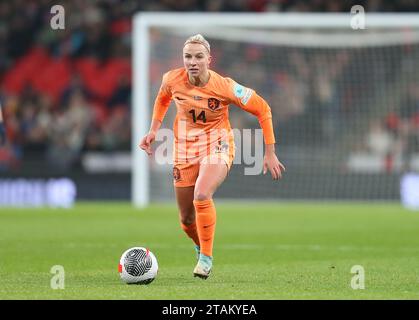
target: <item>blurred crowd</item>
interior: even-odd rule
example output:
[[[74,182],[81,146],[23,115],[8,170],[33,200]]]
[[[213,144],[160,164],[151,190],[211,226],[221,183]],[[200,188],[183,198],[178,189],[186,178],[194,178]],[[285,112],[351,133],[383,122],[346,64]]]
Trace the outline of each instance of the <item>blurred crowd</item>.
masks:
[[[394,172],[397,168],[397,162],[400,162],[400,171],[411,171],[415,161],[413,157],[419,156],[419,83],[411,83],[408,87],[405,99],[404,98],[399,109],[394,112],[390,112],[383,117],[379,117],[371,121],[366,138],[359,151],[365,151],[375,156],[382,157],[385,161],[385,168],[387,172]]]
[[[131,134],[130,125],[131,83],[131,17],[141,6],[139,1],[62,1],[65,11],[65,30],[53,30],[50,26],[52,1],[16,1],[0,1],[0,100],[7,130],[8,145],[0,150],[0,164],[4,168],[17,168],[23,162],[43,161],[52,167],[63,169],[80,165],[80,156],[84,150],[114,151],[130,149]]]
[[[368,11],[417,11],[419,6],[416,0],[363,0],[351,1],[305,0],[85,0],[60,1],[66,10],[65,30],[52,30],[50,26],[50,8],[56,2],[48,0],[15,0],[11,1],[0,1],[0,100],[7,130],[8,143],[6,147],[0,149],[0,168],[18,168],[22,162],[35,160],[46,161],[49,165],[64,169],[80,165],[80,156],[85,151],[102,151],[129,150],[131,145],[131,45],[132,17],[135,12],[145,11],[263,12],[267,11],[304,12],[349,12],[352,5],[361,4]],[[286,139],[290,144],[298,140],[299,126],[306,126],[305,138],[319,134],[325,137],[333,137],[339,127],[339,117],[355,104],[359,96],[349,89],[341,87],[343,78],[356,89],[356,80],[349,77],[369,77],[368,69],[352,76],[346,72],[352,64],[360,62],[362,55],[352,54],[342,51],[329,55],[321,51],[315,54],[303,50],[279,49],[264,50],[262,46],[238,44],[215,44],[215,67],[240,81],[254,84],[268,100],[284,107],[272,110],[281,122],[277,124],[282,132],[292,132]],[[168,63],[163,63],[166,57],[162,54],[152,67],[154,79],[159,79]],[[320,111],[325,113],[326,117],[312,117]],[[243,52],[242,60],[232,55],[238,52]],[[273,71],[271,77],[266,77],[266,70]],[[266,63],[250,63],[259,60]],[[248,121],[239,117],[236,121]]]

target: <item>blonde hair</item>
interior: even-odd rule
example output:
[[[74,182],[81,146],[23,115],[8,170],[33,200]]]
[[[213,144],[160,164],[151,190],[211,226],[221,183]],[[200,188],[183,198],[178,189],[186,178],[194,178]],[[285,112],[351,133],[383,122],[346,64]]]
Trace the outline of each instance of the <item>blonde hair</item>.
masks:
[[[210,52],[210,45],[208,41],[200,34],[197,34],[190,37],[185,41],[184,46],[191,43],[196,43],[200,44],[204,46],[208,52],[209,54]]]

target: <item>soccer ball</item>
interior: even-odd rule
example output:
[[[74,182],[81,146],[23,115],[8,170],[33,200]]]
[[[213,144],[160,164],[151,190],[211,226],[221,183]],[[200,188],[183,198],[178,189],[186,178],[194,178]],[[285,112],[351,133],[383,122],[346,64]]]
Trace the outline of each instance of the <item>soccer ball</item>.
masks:
[[[154,254],[146,248],[140,247],[134,247],[125,251],[122,255],[120,259],[118,270],[121,278],[125,283],[130,284],[148,284],[152,282],[157,275],[158,271],[158,265],[157,260]]]

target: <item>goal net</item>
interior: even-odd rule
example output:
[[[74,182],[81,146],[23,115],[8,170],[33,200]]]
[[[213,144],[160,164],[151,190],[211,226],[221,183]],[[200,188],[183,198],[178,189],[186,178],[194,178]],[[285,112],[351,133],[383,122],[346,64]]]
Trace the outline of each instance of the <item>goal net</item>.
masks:
[[[175,103],[171,104],[154,147],[157,152],[149,159],[138,147],[139,140],[149,129],[154,99],[160,86],[162,75],[170,69],[182,67],[182,50],[184,41],[191,35],[201,33],[211,43],[212,69],[259,93],[270,104],[277,143],[276,149],[279,159],[288,168],[281,181],[272,181],[269,174],[263,176],[261,152],[263,143],[257,118],[233,105],[230,106],[230,121],[235,134],[236,158],[228,177],[216,194],[216,198],[226,198],[288,200],[396,200],[400,198],[400,176],[406,172],[419,172],[419,15],[366,15],[366,30],[352,30],[349,14],[238,14],[138,14],[134,21],[134,37],[133,172],[133,201],[138,205],[174,198],[171,155],[173,137],[170,133],[176,112]]]

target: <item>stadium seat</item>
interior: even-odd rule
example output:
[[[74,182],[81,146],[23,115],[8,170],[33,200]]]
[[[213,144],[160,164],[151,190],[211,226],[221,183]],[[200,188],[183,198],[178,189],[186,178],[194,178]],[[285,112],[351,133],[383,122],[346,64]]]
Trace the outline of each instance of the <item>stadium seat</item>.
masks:
[[[35,89],[48,95],[56,102],[59,96],[66,86],[68,85],[70,77],[70,61],[66,58],[61,58],[59,59],[55,59],[50,61],[48,65],[43,68],[36,77],[33,77],[32,82]]]
[[[3,85],[6,92],[16,94],[20,93],[24,86],[33,79],[37,77],[41,70],[49,63],[49,59],[48,55],[44,49],[39,47],[35,47],[15,63],[14,67],[10,68],[4,77],[4,83]]]
[[[100,65],[96,59],[90,58],[81,58],[76,63],[76,69],[80,74],[88,89],[101,99],[106,100],[111,96],[117,85],[119,77],[122,75],[126,75],[130,78],[131,75],[130,64],[126,59],[112,59],[108,61],[103,65]]]

